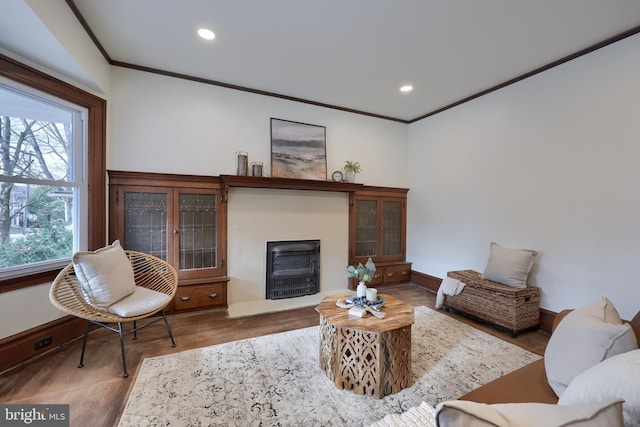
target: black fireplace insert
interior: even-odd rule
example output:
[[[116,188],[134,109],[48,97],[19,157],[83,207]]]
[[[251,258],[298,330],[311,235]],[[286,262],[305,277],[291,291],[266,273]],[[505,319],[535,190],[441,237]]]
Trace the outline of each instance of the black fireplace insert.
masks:
[[[266,295],[266,299],[283,299],[315,294],[319,292],[320,284],[320,240],[299,240],[295,241],[285,241],[267,242]]]

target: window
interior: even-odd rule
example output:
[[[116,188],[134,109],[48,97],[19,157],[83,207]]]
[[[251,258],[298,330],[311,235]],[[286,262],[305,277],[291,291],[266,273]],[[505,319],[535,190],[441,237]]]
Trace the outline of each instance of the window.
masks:
[[[0,176],[0,293],[52,280],[74,251],[99,248],[106,243],[106,199],[105,144],[106,102],[102,99],[0,54]]]
[[[0,79],[0,274],[10,277],[66,265],[74,252],[86,246],[86,221],[80,221],[86,211],[87,187],[85,174],[83,149],[85,145],[83,125],[86,109],[25,87],[20,87],[7,79]]]

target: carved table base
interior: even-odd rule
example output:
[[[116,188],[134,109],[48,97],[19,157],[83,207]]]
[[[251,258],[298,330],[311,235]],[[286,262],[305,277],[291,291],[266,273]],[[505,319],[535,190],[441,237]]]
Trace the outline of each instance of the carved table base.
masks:
[[[356,394],[371,395],[378,398],[395,393],[409,386],[411,371],[411,323],[413,323],[412,306],[410,322],[399,322],[407,324],[395,325],[394,329],[374,331],[361,328],[354,324],[346,325],[320,314],[320,366],[326,373],[329,379],[335,382],[337,389],[352,390]],[[379,321],[378,319],[372,320],[366,319],[372,322]]]

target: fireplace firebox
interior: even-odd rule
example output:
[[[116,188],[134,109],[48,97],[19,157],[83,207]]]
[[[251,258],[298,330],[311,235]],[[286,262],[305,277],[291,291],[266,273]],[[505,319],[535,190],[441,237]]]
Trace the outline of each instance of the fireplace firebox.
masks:
[[[266,295],[266,299],[283,299],[315,294],[319,292],[320,284],[320,240],[299,240],[295,241],[285,241],[267,242]]]

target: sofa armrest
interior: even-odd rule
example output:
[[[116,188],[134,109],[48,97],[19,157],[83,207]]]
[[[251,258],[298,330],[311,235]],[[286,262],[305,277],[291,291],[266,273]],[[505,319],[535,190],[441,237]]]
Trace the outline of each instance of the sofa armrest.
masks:
[[[560,311],[555,317],[552,326],[552,333],[553,333],[562,319],[572,311],[574,311],[571,309],[567,309]]]
[[[474,390],[460,397],[459,400],[465,400],[488,404],[532,402],[542,403],[557,404],[558,398],[549,385],[545,372],[544,359],[540,359]]]

